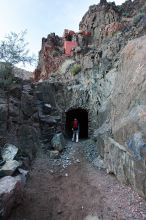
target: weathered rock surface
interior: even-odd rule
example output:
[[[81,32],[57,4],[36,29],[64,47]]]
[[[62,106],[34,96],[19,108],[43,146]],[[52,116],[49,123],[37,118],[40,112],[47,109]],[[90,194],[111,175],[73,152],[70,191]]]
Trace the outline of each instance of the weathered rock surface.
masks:
[[[145,107],[146,103],[145,96],[145,61],[146,35],[140,38],[130,42],[123,51],[121,55],[121,60],[119,66],[119,71],[117,75],[114,92],[111,101],[112,101],[111,118],[112,131],[114,142],[111,143],[111,139],[106,140],[105,149],[106,154],[105,160],[107,159],[107,166],[109,170],[111,169],[114,174],[123,182],[130,183],[141,195],[146,196],[145,193],[145,153],[146,149],[145,134]],[[120,145],[122,148],[118,149]],[[110,150],[106,149],[110,148]],[[107,154],[108,150],[109,154]]]
[[[117,75],[112,101],[112,110],[115,114],[112,114],[112,126],[114,137],[119,143],[124,144],[136,131],[141,131],[145,137],[145,106],[146,102],[145,97],[145,57],[146,39],[146,35],[140,38],[130,42],[123,51],[121,55],[121,60],[119,66],[119,71]],[[121,134],[121,130],[123,134],[120,141],[120,137],[118,137],[119,131]]]

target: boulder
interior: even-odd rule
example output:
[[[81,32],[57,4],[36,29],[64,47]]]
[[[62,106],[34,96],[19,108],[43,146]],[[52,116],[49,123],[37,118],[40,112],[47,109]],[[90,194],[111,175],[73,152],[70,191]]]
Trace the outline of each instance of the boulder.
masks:
[[[0,176],[5,176],[9,175],[9,176],[13,175],[13,174],[16,170],[18,167],[22,165],[22,163],[15,160],[10,160],[6,161],[6,162],[0,169]]]
[[[5,145],[1,153],[2,157],[4,161],[13,160],[16,155],[18,151],[18,149],[15,145],[9,144],[5,144]]]
[[[2,159],[0,162],[0,177],[6,176],[9,175],[9,176],[13,175],[13,174],[17,168],[18,167],[22,164],[22,163],[15,160],[13,160],[16,155],[18,151],[18,149],[15,145],[9,144],[5,144],[1,151],[1,155]]]
[[[16,177],[14,177],[8,176],[1,179],[0,180],[0,219],[2,219],[8,216],[11,210],[14,206],[15,205],[20,203],[22,197],[22,193],[23,185],[21,181],[21,177],[20,175]]]
[[[66,144],[66,142],[62,133],[57,133],[59,134],[55,134],[52,140],[51,139],[52,148],[55,150],[59,151],[59,152],[63,150],[65,148]]]

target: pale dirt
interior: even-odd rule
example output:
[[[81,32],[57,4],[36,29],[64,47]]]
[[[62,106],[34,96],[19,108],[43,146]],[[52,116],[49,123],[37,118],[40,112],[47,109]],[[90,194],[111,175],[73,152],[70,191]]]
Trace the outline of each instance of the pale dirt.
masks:
[[[48,159],[47,155],[42,155],[37,158],[33,165],[25,190],[23,203],[11,212],[12,213],[8,220],[144,220],[146,216],[146,202],[135,193],[130,187],[120,184],[115,177],[105,173],[105,171],[96,169],[89,164],[84,157],[81,144],[73,144],[75,151],[74,155],[75,159],[68,167],[62,169],[62,166],[56,166]]]

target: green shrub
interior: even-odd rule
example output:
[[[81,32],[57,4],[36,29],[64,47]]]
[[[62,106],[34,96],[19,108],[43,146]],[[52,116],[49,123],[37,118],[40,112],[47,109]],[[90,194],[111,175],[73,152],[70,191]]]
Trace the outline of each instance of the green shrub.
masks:
[[[139,13],[138,15],[134,16],[133,20],[133,24],[136,26],[141,19],[142,19],[145,14],[146,13]]]
[[[79,64],[74,64],[72,68],[71,69],[72,76],[73,74],[74,76],[80,72],[81,70],[81,65]]]
[[[20,63],[23,64],[32,64],[35,60],[34,56],[28,56],[29,50],[26,49],[28,43],[25,42],[25,38],[26,30],[16,34],[15,32],[11,32],[3,39],[5,40],[0,40],[0,60],[1,62],[5,62],[9,64],[12,64],[13,66]]]

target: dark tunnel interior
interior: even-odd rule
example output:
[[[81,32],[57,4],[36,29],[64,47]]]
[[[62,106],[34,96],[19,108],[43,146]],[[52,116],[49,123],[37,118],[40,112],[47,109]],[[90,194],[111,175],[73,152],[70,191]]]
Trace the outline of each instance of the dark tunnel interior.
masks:
[[[72,127],[74,118],[78,118],[77,119],[79,123],[80,130],[79,134],[79,138],[88,138],[88,113],[85,109],[77,108],[78,109],[73,109],[68,111],[67,113],[66,111],[66,133],[69,138],[73,137],[72,136]]]

